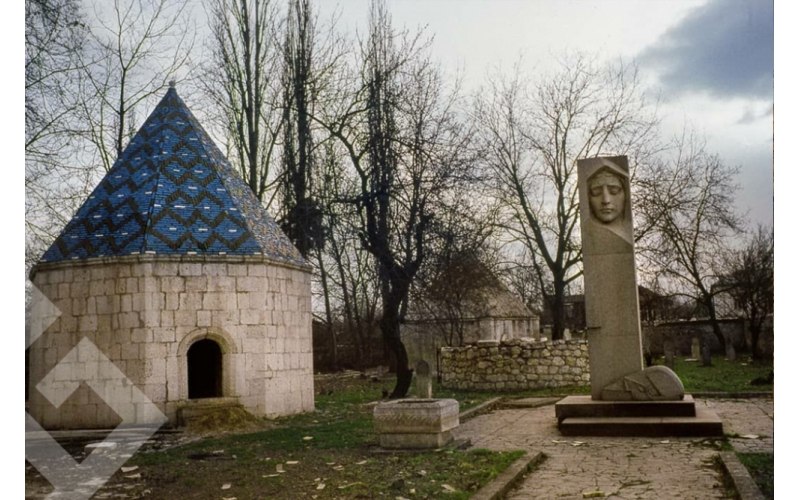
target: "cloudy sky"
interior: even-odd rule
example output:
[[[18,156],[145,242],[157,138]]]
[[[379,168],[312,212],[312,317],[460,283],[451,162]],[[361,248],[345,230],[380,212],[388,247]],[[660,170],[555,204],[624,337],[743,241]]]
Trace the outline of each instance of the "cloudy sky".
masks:
[[[661,112],[664,134],[672,135],[689,125],[706,136],[709,150],[719,154],[727,164],[741,167],[739,209],[749,213],[750,222],[773,222],[772,125],[774,66],[774,7],[768,0],[388,0],[394,26],[412,29],[423,27],[434,37],[433,53],[450,72],[460,68],[466,73],[467,87],[477,87],[488,70],[495,67],[508,69],[522,57],[527,67],[545,73],[555,69],[556,58],[568,51],[583,51],[605,58],[636,61],[648,84],[648,91],[662,98]],[[363,32],[370,0],[325,0],[321,2],[323,18],[338,10],[343,25]]]

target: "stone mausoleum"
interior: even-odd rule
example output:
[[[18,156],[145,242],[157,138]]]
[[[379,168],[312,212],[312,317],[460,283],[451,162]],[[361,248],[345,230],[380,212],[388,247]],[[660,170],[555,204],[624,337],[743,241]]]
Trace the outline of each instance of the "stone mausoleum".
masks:
[[[314,410],[312,354],[310,268],[184,104],[173,84],[114,165],[31,272],[31,280],[62,313],[30,347],[30,388],[29,413],[45,428],[111,428],[121,423],[120,417],[84,382],[94,375],[86,362],[59,363],[86,337],[175,425],[192,404],[222,402],[240,405],[255,415],[271,417]],[[83,383],[57,409],[36,387],[46,377],[64,384]]]

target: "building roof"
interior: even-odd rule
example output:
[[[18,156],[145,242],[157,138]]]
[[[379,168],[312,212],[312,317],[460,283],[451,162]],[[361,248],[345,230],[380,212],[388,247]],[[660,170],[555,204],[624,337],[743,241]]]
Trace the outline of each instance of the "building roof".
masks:
[[[112,167],[43,256],[40,262],[46,262],[139,254],[196,255],[264,255],[277,260],[301,264],[305,261],[211,139],[178,95],[172,85]]]

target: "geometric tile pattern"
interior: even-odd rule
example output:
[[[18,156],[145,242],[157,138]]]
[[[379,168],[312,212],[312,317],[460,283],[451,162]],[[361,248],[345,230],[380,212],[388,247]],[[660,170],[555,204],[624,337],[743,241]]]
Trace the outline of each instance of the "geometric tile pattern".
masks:
[[[147,253],[181,255],[244,255],[263,254],[282,261],[306,263],[299,253],[214,143],[172,87],[162,99],[109,171],[41,259],[45,262]]]

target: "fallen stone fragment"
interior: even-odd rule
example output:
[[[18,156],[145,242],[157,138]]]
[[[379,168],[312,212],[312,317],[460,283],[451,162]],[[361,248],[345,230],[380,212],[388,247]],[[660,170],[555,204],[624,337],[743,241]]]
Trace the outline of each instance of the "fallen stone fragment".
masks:
[[[450,492],[456,492],[457,490],[453,487],[447,484],[442,484],[442,487],[445,491]]]
[[[363,484],[362,482],[352,482],[354,483],[350,483],[343,485],[342,485],[337,488],[341,490],[349,488],[353,486]]]
[[[278,477],[281,475],[279,474],[271,474],[269,475],[262,475],[263,478],[269,478]]]
[[[584,499],[585,498],[596,498],[605,497],[605,493],[602,491],[597,491],[589,492],[585,492],[582,494]]]
[[[758,439],[759,437],[758,435],[750,434],[742,436],[741,436],[742,438],[749,439]]]
[[[367,463],[367,460],[363,460],[361,461],[356,463],[356,465],[363,465]]]
[[[319,483],[316,488],[317,490],[321,490],[325,489],[326,485],[325,483]]]
[[[306,436],[302,438],[304,439],[303,440],[307,441],[315,439],[311,436]]]
[[[671,442],[668,440],[664,440],[659,442],[662,444],[667,444]]]
[[[139,473],[135,473],[137,474],[123,476],[126,478],[129,479],[139,479],[141,478],[141,474]]]
[[[299,463],[299,461],[287,461],[286,464],[289,465],[295,465]]]
[[[121,470],[121,472],[126,473],[131,472],[138,469],[140,467],[136,466],[132,466],[128,467],[123,467],[119,470]]]
[[[284,467],[283,469],[283,464],[276,464],[276,472],[281,473],[285,472]]]
[[[226,490],[230,489],[232,485],[229,483],[224,483],[221,488],[222,490]]]

